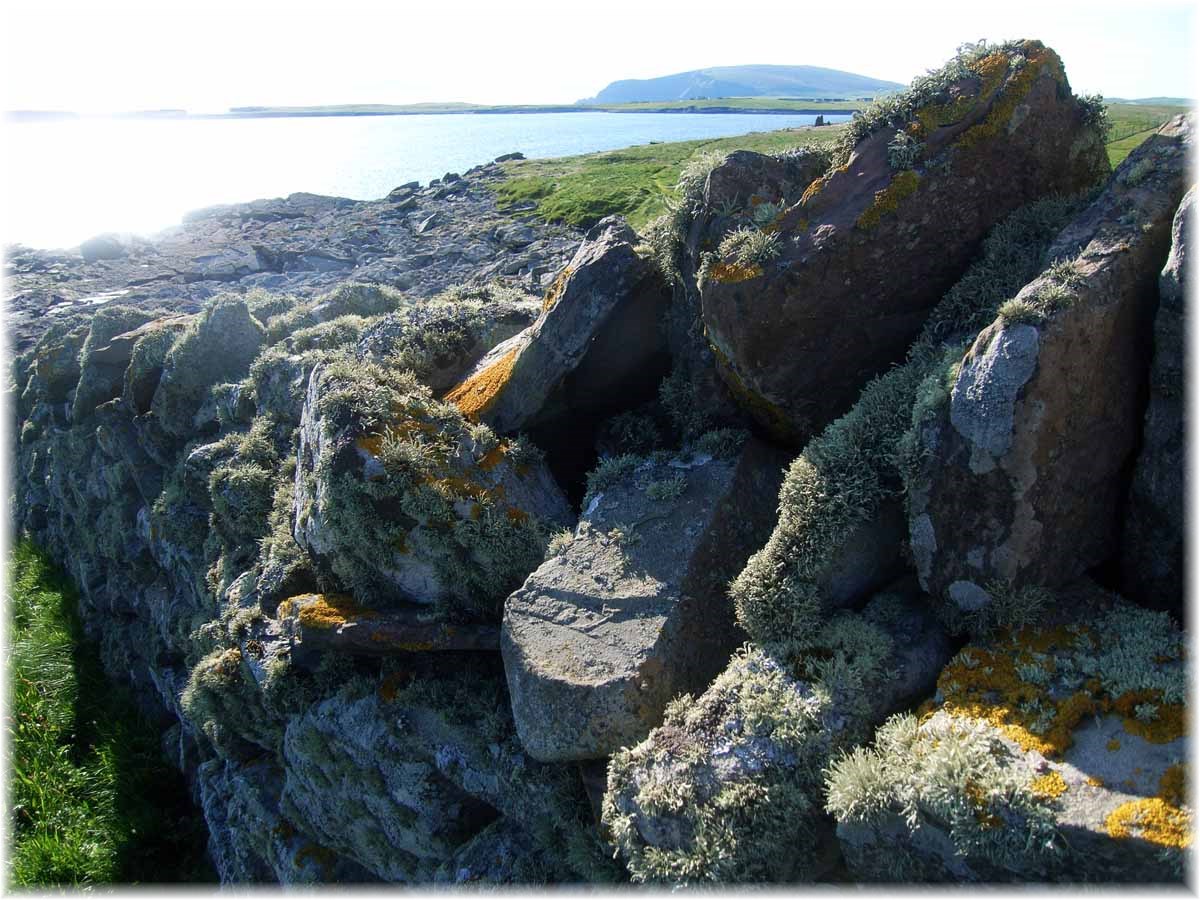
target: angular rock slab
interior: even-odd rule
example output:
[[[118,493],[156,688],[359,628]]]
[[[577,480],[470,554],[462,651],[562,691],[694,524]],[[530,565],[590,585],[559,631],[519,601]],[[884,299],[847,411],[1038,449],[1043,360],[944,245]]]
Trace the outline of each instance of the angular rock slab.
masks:
[[[783,460],[777,453],[752,439],[734,459],[678,458],[665,465],[646,461],[619,482],[594,495],[568,549],[545,562],[505,603],[501,646],[518,734],[531,756],[544,761],[597,759],[643,738],[660,720],[666,704],[679,693],[703,689],[745,637],[736,624],[724,586],[771,530]],[[687,485],[675,499],[651,500],[652,484],[683,478]]]
[[[1126,594],[1144,604],[1181,611],[1184,597],[1184,499],[1187,494],[1184,407],[1185,332],[1187,319],[1186,297],[1190,268],[1190,244],[1194,241],[1196,188],[1192,187],[1182,201],[1173,221],[1171,253],[1159,279],[1159,306],[1154,325],[1154,353],[1150,374],[1150,398],[1144,420],[1142,446],[1136,464],[1128,502],[1122,550],[1122,587]]]
[[[443,397],[458,406],[469,419],[485,422],[502,434],[526,428],[537,416],[553,391],[590,358],[595,344],[606,365],[593,365],[593,377],[603,389],[637,376],[649,358],[660,352],[662,342],[655,327],[665,296],[658,290],[651,266],[633,251],[639,238],[620,218],[608,217],[595,226],[544,297],[542,314],[533,325],[492,349],[467,376]],[[595,392],[585,384],[573,387],[587,399]]]
[[[847,162],[814,183],[777,223],[781,249],[778,256],[759,265],[715,267],[702,290],[702,320],[726,382],[747,411],[782,437],[799,444],[849,408],[866,382],[902,358],[934,305],[964,271],[989,229],[1012,210],[1050,192],[1069,194],[1090,186],[1109,169],[1099,133],[1086,124],[1084,111],[1071,94],[1059,57],[1039,42],[1029,41],[1010,53],[998,51],[972,64],[972,73],[916,111],[906,130],[925,147],[912,168],[896,170],[889,165],[888,144],[895,138],[896,126],[885,127],[860,141]]]
[[[947,408],[920,436],[926,455],[909,495],[910,534],[923,589],[969,613],[990,604],[992,583],[1064,585],[1115,551],[1123,486],[1121,474],[1137,441],[1157,278],[1169,246],[1171,219],[1183,193],[1190,126],[1182,116],[1165,125],[1123,163],[1102,195],[1061,232],[1047,253],[1047,260],[1072,260],[1073,273],[1066,283],[1051,268],[1021,290],[1014,301],[1036,303],[1048,292],[1069,292],[1066,303],[1031,321],[998,319],[981,332],[963,358]]]

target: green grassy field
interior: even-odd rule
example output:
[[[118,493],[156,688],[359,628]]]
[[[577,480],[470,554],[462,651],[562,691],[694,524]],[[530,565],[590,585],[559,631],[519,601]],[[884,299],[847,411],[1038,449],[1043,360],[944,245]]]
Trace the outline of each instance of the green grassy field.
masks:
[[[537,216],[583,228],[610,214],[623,214],[635,229],[665,211],[665,203],[689,159],[698,154],[746,149],[766,153],[776,153],[807,144],[832,142],[842,130],[837,126],[754,133],[726,138],[642,145],[613,151],[570,157],[516,161],[502,164],[510,177],[495,189],[502,208],[535,201]]]
[[[1111,165],[1115,168],[1134,149],[1165,121],[1177,114],[1188,111],[1187,106],[1168,105],[1108,104],[1110,127],[1107,145],[1108,154]]]
[[[67,582],[31,544],[16,545],[9,566],[10,651],[7,666],[11,695],[9,718],[9,796],[10,838],[6,879],[10,886],[85,885],[216,880],[204,856],[206,833],[201,814],[190,804],[182,778],[162,757],[157,729],[138,715],[127,692],[106,681],[95,647],[84,642],[76,611],[76,595]]]
[[[721,139],[652,144],[578,156],[504,163],[509,178],[495,189],[502,209],[520,208],[531,201],[537,205],[533,211],[541,218],[584,228],[610,214],[623,214],[636,230],[662,212],[684,166],[696,154],[746,149],[766,153],[775,153],[811,142],[833,142],[842,129],[838,125],[817,129],[808,128],[754,133]],[[1111,127],[1107,148],[1111,164],[1115,167],[1163,122],[1188,107],[1163,105],[1108,104]],[[755,98],[766,103],[771,98]]]

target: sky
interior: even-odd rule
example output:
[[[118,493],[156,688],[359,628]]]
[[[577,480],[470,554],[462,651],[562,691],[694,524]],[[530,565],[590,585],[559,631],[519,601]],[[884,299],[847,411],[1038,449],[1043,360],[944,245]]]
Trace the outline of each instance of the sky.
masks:
[[[7,0],[0,11],[0,51],[3,55],[0,109],[67,109],[90,113],[179,107],[193,112],[222,111],[231,106],[460,101],[479,103],[568,103],[593,95],[614,79],[652,77],[709,66],[759,63],[825,66],[903,83],[943,62],[966,40],[1036,37],[1060,52],[1074,91],[1115,97],[1196,96],[1196,3],[995,0],[991,2],[815,3],[740,0],[656,3],[651,0],[593,0],[458,2],[342,2],[186,0],[79,2]]]

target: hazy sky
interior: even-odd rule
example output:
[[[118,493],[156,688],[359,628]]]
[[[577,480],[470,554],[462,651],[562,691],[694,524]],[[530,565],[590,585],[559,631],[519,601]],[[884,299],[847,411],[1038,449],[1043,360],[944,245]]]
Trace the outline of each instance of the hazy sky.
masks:
[[[338,3],[262,0],[227,2],[96,0],[86,3],[7,1],[0,12],[0,42],[4,71],[0,108],[105,111],[172,107],[200,111],[255,104],[454,101],[485,103],[559,103],[590,96],[615,79],[657,76],[705,66],[758,63],[819,65],[902,82],[945,61],[962,41],[1036,36],[1061,53],[1074,90],[1131,98],[1156,95],[1195,96],[1195,3],[999,0],[951,3],[775,2],[732,0],[723,3],[598,0],[386,3],[346,0]]]

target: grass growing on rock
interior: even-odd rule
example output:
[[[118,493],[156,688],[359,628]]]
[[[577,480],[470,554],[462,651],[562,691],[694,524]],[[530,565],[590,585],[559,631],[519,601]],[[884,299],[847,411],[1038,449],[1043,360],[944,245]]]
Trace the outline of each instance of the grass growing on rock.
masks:
[[[759,642],[793,640],[815,632],[825,610],[818,586],[821,573],[859,526],[870,522],[888,500],[900,497],[920,467],[920,426],[949,400],[947,361],[959,359],[972,335],[994,318],[999,307],[1042,269],[1045,248],[1083,201],[1050,198],[1024,206],[995,227],[986,240],[979,258],[933,310],[906,363],[869,383],[852,409],[812,440],[790,467],[780,493],[780,519],[766,546],[752,557],[730,588],[740,623]]]
[[[12,689],[9,719],[11,837],[7,878],[12,886],[89,885],[124,882],[211,881],[215,878],[204,859],[205,833],[199,813],[190,807],[184,783],[162,757],[156,728],[138,715],[128,694],[107,682],[94,647],[84,643],[75,608],[77,598],[65,579],[33,545],[25,541],[13,548],[9,576],[11,620],[9,674]]]

